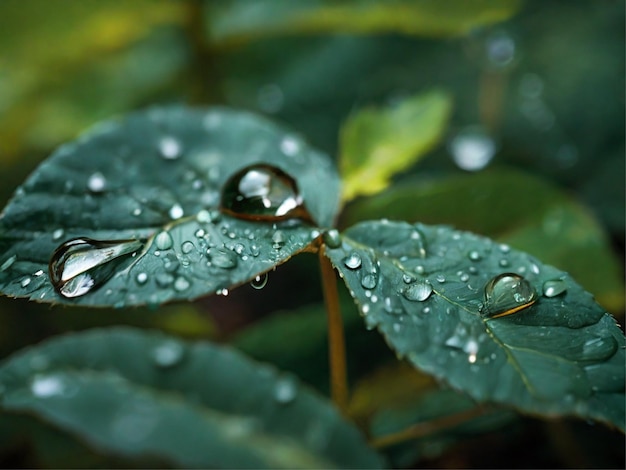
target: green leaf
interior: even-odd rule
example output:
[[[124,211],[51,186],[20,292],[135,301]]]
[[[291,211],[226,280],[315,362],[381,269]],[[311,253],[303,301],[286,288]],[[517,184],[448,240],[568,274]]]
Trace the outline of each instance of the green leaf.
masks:
[[[251,361],[229,349],[205,343],[187,343],[165,335],[126,328],[98,330],[56,338],[12,356],[0,366],[0,382],[3,391],[2,408],[8,411],[33,414],[86,441],[95,448],[107,453],[123,457],[152,457],[161,459],[176,467],[261,468],[379,468],[382,464],[380,458],[368,448],[362,436],[336,412],[328,402],[302,386],[291,376],[278,373],[275,369]]]
[[[386,218],[433,224],[452,224],[457,228],[480,233],[524,251],[569,273],[605,307],[613,313],[622,312],[624,305],[624,290],[622,269],[601,226],[590,215],[588,209],[556,186],[527,173],[510,169],[494,169],[475,174],[431,179],[413,178],[371,198],[358,200],[348,206],[342,215],[343,223],[347,225],[371,218]]]
[[[297,194],[282,191],[292,190],[276,182],[279,177],[271,176],[272,190],[289,202],[302,199],[311,219],[323,226],[330,225],[338,206],[339,181],[328,157],[312,149],[297,136],[257,116],[223,108],[201,109],[157,108],[132,114],[118,122],[105,122],[77,140],[60,148],[32,174],[5,209],[0,219],[0,289],[7,295],[45,301],[97,306],[155,304],[178,299],[190,299],[216,292],[227,293],[227,289],[248,281],[280,264],[310,245],[319,232],[299,218],[284,217],[260,221],[242,219],[259,218],[253,209],[262,202],[249,198],[230,217],[219,211],[222,190],[229,180],[245,168],[259,164],[281,173],[280,182],[292,176]],[[68,247],[67,242],[78,238],[84,241]],[[51,275],[59,288],[57,292],[52,288]]]
[[[445,381],[479,401],[492,401],[510,405],[522,411],[546,415],[571,415],[603,421],[624,429],[624,335],[610,316],[568,274],[541,263],[529,255],[468,232],[457,231],[444,226],[431,226],[385,221],[363,222],[346,231],[341,246],[327,249],[327,254],[344,279],[369,327],[377,327],[397,354],[408,358],[417,368]]]
[[[244,42],[268,36],[323,33],[361,34],[394,33],[431,37],[446,37],[462,35],[480,27],[506,20],[516,13],[520,5],[519,0],[482,0],[470,2],[459,0],[442,3],[429,0],[399,0],[383,2],[356,0],[346,0],[339,2],[322,2],[318,0],[302,0],[295,2],[288,0],[265,0],[253,2],[240,0],[230,2],[226,5],[218,4],[207,10],[208,32],[211,40],[218,45]]]
[[[432,91],[409,98],[393,106],[381,109],[366,108],[349,118],[341,129],[340,140],[341,153],[340,168],[344,181],[343,200],[349,200],[359,195],[366,195],[378,192],[385,188],[394,174],[406,169],[415,163],[438,142],[445,128],[451,109],[451,97],[442,91]]]

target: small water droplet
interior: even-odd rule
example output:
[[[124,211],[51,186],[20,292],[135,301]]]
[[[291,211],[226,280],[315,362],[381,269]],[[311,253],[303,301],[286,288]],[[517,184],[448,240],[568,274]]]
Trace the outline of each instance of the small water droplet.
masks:
[[[278,230],[273,234],[272,239],[272,247],[275,249],[281,249],[286,243],[286,237],[285,235],[282,231]]]
[[[179,276],[175,279],[174,284],[174,289],[179,292],[182,292],[190,288],[190,281],[183,276]]]
[[[297,154],[300,150],[300,144],[298,140],[290,136],[285,136],[281,141],[280,146],[281,150],[285,155],[289,156],[293,156]]]
[[[223,296],[225,297],[229,295],[229,291],[227,288],[223,288],[216,291],[217,296],[218,295]]]
[[[520,275],[513,273],[503,273],[496,276],[489,281],[485,287],[485,301],[483,309],[484,313],[489,317],[496,318],[515,313],[533,304],[537,299],[536,291],[528,281]]]
[[[268,281],[268,275],[269,274],[265,273],[255,277],[250,283],[251,287],[255,289],[261,289],[265,287]]]
[[[449,144],[449,150],[452,155],[454,161],[459,168],[468,171],[478,171],[484,168],[489,164],[496,152],[496,146],[494,141],[485,130],[480,127],[475,126],[471,126],[457,133]]]
[[[21,280],[20,285],[23,288],[27,287],[31,282],[31,278],[30,277],[26,277]]]
[[[142,212],[141,208],[136,208],[132,211],[132,215],[135,216],[137,216],[141,215]]]
[[[184,215],[184,211],[182,207],[178,204],[174,204],[170,209],[169,211],[169,215],[172,220],[180,219]]]
[[[182,148],[180,142],[175,138],[170,136],[166,136],[161,139],[159,143],[159,150],[161,155],[164,159],[173,160],[179,158],[182,152]]]
[[[337,248],[341,246],[341,236],[338,230],[334,229],[330,229],[323,233],[323,241],[328,247],[332,249]]]
[[[235,253],[229,250],[217,249],[211,249],[209,255],[211,265],[219,268],[226,269],[234,269],[237,265],[237,257]]]
[[[296,398],[297,394],[297,385],[294,379],[289,377],[285,377],[278,380],[275,386],[274,393],[274,397],[277,402],[281,404],[287,404],[291,402]]]
[[[61,395],[65,393],[66,387],[62,378],[54,375],[39,375],[34,377],[30,389],[33,395],[39,398],[48,398]]]
[[[361,310],[364,315],[367,315],[369,313],[370,309],[370,305],[369,304],[365,304],[361,306]]]
[[[181,250],[183,254],[188,254],[192,252],[195,248],[195,246],[193,242],[189,241],[186,241],[181,244]]]
[[[499,266],[502,267],[506,267],[510,264],[508,260],[503,258],[499,262]]]
[[[180,363],[184,357],[185,349],[183,344],[177,341],[171,340],[167,340],[156,346],[152,351],[152,358],[157,366],[161,368],[170,368]]]
[[[409,300],[414,301],[424,301],[428,299],[432,293],[433,289],[431,285],[427,283],[423,282],[418,282],[407,287],[402,290],[402,294]]]
[[[173,241],[171,235],[166,231],[162,231],[156,235],[155,240],[155,245],[157,249],[162,250],[166,250],[170,249],[173,245]]]
[[[445,283],[446,279],[445,275],[441,274],[440,274],[436,276],[436,278],[437,282],[441,283]]]
[[[402,279],[405,284],[410,284],[415,281],[415,278],[412,276],[407,274],[403,274]]]
[[[16,260],[17,259],[17,255],[13,255],[10,257],[0,265],[0,272],[4,271],[10,268]]]
[[[143,272],[141,272],[136,275],[135,279],[138,285],[143,285],[148,281],[148,277],[147,273]]]
[[[64,234],[64,229],[60,228],[55,230],[52,233],[52,239],[55,241],[59,240]]]
[[[375,288],[378,282],[378,275],[375,273],[366,273],[361,279],[361,285],[366,289],[371,289]]]
[[[245,250],[245,246],[243,244],[239,243],[238,243],[234,245],[233,250],[233,251],[239,255],[241,255],[243,254]]]
[[[105,190],[107,185],[107,181],[104,175],[100,172],[94,172],[89,178],[87,182],[87,187],[91,192],[96,193],[100,193]]]
[[[166,288],[170,286],[174,281],[174,276],[171,274],[167,272],[160,272],[155,275],[155,280],[158,286],[162,288]]]
[[[344,265],[350,269],[357,269],[361,266],[362,262],[360,255],[356,252],[351,252],[343,261]]]
[[[231,177],[224,186],[221,202],[221,209],[226,213],[235,217],[252,220],[276,221],[291,218],[300,218],[307,221],[313,221],[305,207],[296,183],[293,178],[278,168],[263,164],[257,164],[243,169]]]
[[[479,261],[482,259],[482,255],[477,251],[475,250],[473,250],[468,253],[468,258],[473,261]]]
[[[38,277],[44,274],[44,271],[40,269],[41,270],[37,270],[33,275],[33,276]]]
[[[567,284],[563,280],[557,279],[559,280],[551,280],[544,282],[543,287],[543,295],[550,298],[555,297],[564,293],[567,289]]]
[[[49,271],[50,279],[56,291],[61,295],[67,298],[72,298],[84,295],[106,282],[114,274],[116,269],[125,257],[136,252],[143,246],[143,242],[138,240],[102,241],[85,238],[77,238],[68,241],[59,246],[52,255],[49,265]]]

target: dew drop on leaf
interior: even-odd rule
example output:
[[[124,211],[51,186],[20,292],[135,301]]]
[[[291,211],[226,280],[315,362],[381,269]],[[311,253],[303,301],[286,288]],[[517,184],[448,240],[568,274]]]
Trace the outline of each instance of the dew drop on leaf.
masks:
[[[61,395],[65,392],[65,385],[63,381],[60,377],[53,375],[38,375],[32,381],[30,389],[33,395],[39,398],[48,398]]]
[[[487,317],[496,318],[515,313],[533,304],[537,299],[537,293],[530,283],[523,277],[514,273],[501,273],[490,280],[485,287],[485,299],[483,310]]]
[[[209,255],[211,265],[219,268],[226,269],[234,269],[237,265],[237,257],[235,253],[229,250],[219,249],[211,249]]]
[[[371,289],[375,288],[378,282],[378,275],[375,273],[369,273],[364,275],[361,279],[361,285],[366,289]]]
[[[138,240],[102,241],[85,238],[77,238],[68,241],[59,246],[53,253],[49,263],[49,273],[51,281],[56,291],[65,298],[72,298],[82,296],[100,286],[110,278],[124,258],[138,251],[144,243]]]
[[[143,285],[148,281],[148,277],[147,273],[143,272],[141,272],[136,275],[135,279],[138,285]]]
[[[195,246],[193,242],[190,241],[186,241],[181,244],[181,250],[183,254],[188,254],[194,250]]]
[[[560,280],[552,280],[544,282],[543,287],[543,295],[546,297],[554,297],[563,294],[567,289],[567,285],[564,281],[559,279]]]
[[[155,347],[152,351],[152,358],[157,366],[163,368],[170,368],[180,363],[183,358],[185,350],[183,344],[172,340],[167,340]]]
[[[174,284],[174,289],[179,292],[182,292],[188,289],[189,289],[190,285],[191,285],[189,280],[183,276],[180,276],[175,279]]]
[[[155,245],[158,250],[166,250],[170,249],[173,245],[173,241],[170,235],[167,231],[163,231],[156,235],[155,240]]]
[[[170,136],[166,136],[161,139],[159,143],[159,150],[161,155],[164,159],[171,160],[177,159],[181,154],[181,150],[182,150],[180,142],[176,139]]]
[[[255,277],[250,283],[251,287],[255,289],[261,289],[265,287],[268,281],[268,275],[269,274],[265,273]]]
[[[276,383],[274,391],[274,396],[277,402],[281,404],[287,404],[291,402],[296,398],[297,392],[297,386],[294,380],[288,377],[284,377],[286,378],[282,378]]]
[[[468,258],[473,261],[479,261],[482,259],[482,255],[477,251],[475,250],[473,250],[468,253]]]
[[[168,213],[171,219],[175,220],[180,218],[184,215],[184,211],[182,207],[178,204],[174,204],[170,209]]]
[[[106,179],[101,172],[94,172],[89,178],[87,182],[87,187],[91,192],[96,193],[100,193],[104,191],[106,187],[107,183]]]
[[[221,206],[222,211],[231,216],[249,220],[275,221],[293,218],[298,218],[311,222],[312,218],[306,209],[296,183],[294,179],[283,171],[270,165],[256,164],[245,168],[234,175],[225,183],[222,193]]]
[[[404,297],[411,301],[424,301],[428,299],[432,293],[433,289],[431,285],[427,283],[423,282],[418,282],[407,287],[402,290]]]
[[[15,254],[4,261],[0,266],[0,272],[4,271],[10,268],[13,264],[16,261],[17,257]]]
[[[280,249],[284,246],[286,242],[286,238],[283,232],[279,230],[277,230],[272,236],[272,247],[275,249]]]
[[[357,252],[351,252],[343,261],[344,265],[350,269],[357,269],[361,266],[362,262],[362,260],[360,256]]]
[[[600,337],[592,338],[586,341],[583,346],[582,355],[581,359],[585,361],[602,361],[612,356],[617,351],[618,347],[616,339],[610,335],[606,337]]]
[[[326,245],[330,248],[338,248],[341,244],[341,237],[339,232],[335,229],[331,229],[323,232],[323,240]]]

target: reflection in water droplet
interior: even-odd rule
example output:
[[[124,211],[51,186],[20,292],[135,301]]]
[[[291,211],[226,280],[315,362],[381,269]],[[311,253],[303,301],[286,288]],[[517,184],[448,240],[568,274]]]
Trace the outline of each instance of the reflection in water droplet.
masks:
[[[297,385],[295,381],[289,377],[285,377],[278,380],[275,386],[274,392],[274,396],[277,402],[281,404],[287,404],[291,402],[296,398],[297,394]]]
[[[311,216],[306,209],[294,179],[278,168],[269,165],[257,164],[243,169],[231,177],[224,186],[221,203],[221,208],[225,213],[240,218],[251,220],[275,221],[291,218],[300,218],[306,221],[312,221]]]
[[[414,301],[424,301],[429,298],[433,291],[432,285],[424,282],[418,282],[407,287],[402,290],[402,294],[409,300]]]
[[[156,235],[155,240],[156,249],[162,250],[166,250],[170,249],[173,245],[173,241],[170,235],[167,231],[163,231]]]
[[[175,220],[180,218],[184,215],[184,211],[182,207],[178,204],[174,204],[170,209],[169,211],[169,215],[171,219]]]
[[[100,193],[104,191],[106,187],[107,183],[106,179],[103,174],[99,172],[94,172],[89,178],[87,182],[87,187],[91,192],[96,193]]]
[[[468,171],[477,171],[486,167],[492,159],[496,151],[496,146],[492,138],[481,127],[469,127],[456,134],[449,144],[449,149],[454,161],[459,168]]]
[[[564,281],[559,279],[560,280],[552,280],[544,282],[543,287],[543,295],[546,297],[554,297],[563,294],[567,289],[567,285]]]
[[[180,363],[183,358],[185,350],[183,344],[173,340],[166,340],[152,350],[152,358],[157,366],[163,368],[170,368]]]
[[[520,275],[513,273],[503,273],[496,276],[489,281],[485,287],[485,301],[483,309],[484,313],[489,317],[496,318],[515,313],[533,304],[537,299],[537,293],[530,283]]]
[[[181,145],[179,141],[172,137],[168,136],[162,138],[159,143],[159,150],[161,154],[164,159],[173,160],[178,158],[181,154]]]
[[[341,244],[341,236],[338,230],[334,229],[331,229],[324,232],[323,236],[323,240],[326,245],[330,248],[338,248]]]
[[[366,289],[371,289],[375,288],[378,282],[378,275],[375,273],[368,273],[363,276],[361,280],[361,285]]]
[[[0,272],[4,271],[10,268],[13,264],[16,261],[17,257],[16,255],[13,255],[10,257],[0,265]]]
[[[72,298],[84,295],[106,282],[114,273],[126,256],[136,252],[143,246],[143,242],[138,240],[100,241],[87,238],[77,238],[68,241],[59,246],[52,255],[49,265],[49,273],[51,282],[59,294],[67,298]]]
[[[255,277],[250,283],[251,287],[255,289],[261,289],[265,287],[268,281],[268,275],[269,274],[265,273]]]
[[[356,252],[351,252],[343,261],[344,265],[350,269],[356,269],[360,267],[362,263],[362,261],[360,255]]]

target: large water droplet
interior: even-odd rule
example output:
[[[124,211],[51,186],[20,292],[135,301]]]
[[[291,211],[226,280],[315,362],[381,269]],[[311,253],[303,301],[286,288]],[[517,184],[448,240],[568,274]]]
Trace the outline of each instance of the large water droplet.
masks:
[[[375,273],[366,273],[361,279],[361,285],[366,289],[371,289],[375,288],[378,282],[378,275]]]
[[[170,368],[180,363],[183,358],[185,350],[182,343],[172,340],[167,340],[156,346],[152,351],[152,357],[156,365],[162,368]]]
[[[360,256],[357,252],[352,252],[346,257],[345,257],[343,261],[344,265],[350,269],[358,269],[362,264],[362,260]]]
[[[582,353],[582,360],[587,361],[599,361],[604,360],[612,356],[618,350],[618,344],[615,338],[611,336],[605,337],[596,337],[588,340],[584,343]]]
[[[427,283],[423,282],[418,282],[407,287],[402,290],[402,294],[409,300],[414,301],[424,301],[428,299],[432,293],[433,289],[431,285]]]
[[[51,282],[59,294],[67,298],[72,298],[84,295],[98,287],[108,280],[114,273],[125,257],[138,251],[144,243],[138,240],[102,241],[85,238],[77,238],[68,241],[59,246],[52,255],[49,265],[49,273]]]
[[[265,273],[255,277],[250,283],[251,287],[255,289],[261,289],[265,287],[268,281],[268,275],[269,274]]]
[[[222,193],[221,208],[225,213],[240,218],[251,220],[275,221],[291,218],[299,218],[311,222],[311,217],[306,209],[294,179],[283,171],[273,166],[262,164],[257,164],[245,168],[234,175],[226,182]]]
[[[485,287],[485,302],[483,308],[483,312],[489,317],[496,318],[515,313],[533,304],[537,299],[537,293],[530,283],[523,277],[514,273],[503,273],[496,276],[489,281]]]
[[[329,229],[323,233],[323,239],[325,244],[330,248],[338,248],[341,244],[341,236],[338,230],[334,229]]]
[[[107,181],[104,175],[100,172],[94,172],[89,178],[87,182],[87,187],[91,192],[96,193],[100,193],[104,191],[107,185]]]
[[[552,280],[544,282],[543,287],[543,295],[546,297],[554,297],[563,294],[567,289],[567,285],[564,281],[559,279],[560,280]]]
[[[158,250],[166,250],[170,249],[173,245],[173,241],[171,235],[167,231],[163,231],[156,235],[155,240],[155,245]]]

